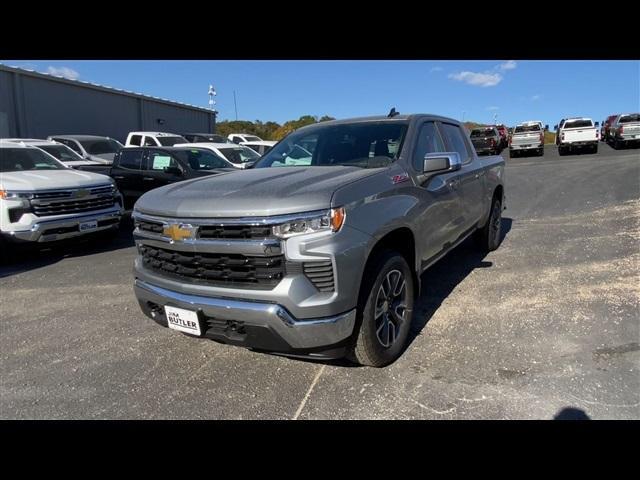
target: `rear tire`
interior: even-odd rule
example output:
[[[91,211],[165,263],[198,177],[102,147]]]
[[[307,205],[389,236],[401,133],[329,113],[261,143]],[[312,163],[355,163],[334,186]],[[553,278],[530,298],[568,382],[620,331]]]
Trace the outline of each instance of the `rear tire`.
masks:
[[[496,250],[499,246],[502,239],[501,235],[502,231],[502,206],[501,199],[494,197],[491,207],[489,218],[485,226],[480,229],[476,232],[476,240],[482,252],[490,252]]]
[[[591,150],[593,154],[597,154],[598,152],[598,144],[595,144],[593,145]]]
[[[540,156],[544,156],[544,148],[540,148],[539,150],[538,148],[537,155]]]
[[[614,139],[613,144],[614,145],[612,145],[615,150],[617,150],[621,148],[621,143],[618,139]]]
[[[414,290],[413,273],[404,257],[395,251],[386,250],[379,253],[372,259],[365,272],[357,309],[359,317],[356,335],[353,346],[348,358],[358,364],[376,367],[383,367],[395,361],[403,352],[411,324],[414,302]]]
[[[565,148],[560,146],[559,148],[558,146],[558,152],[559,156],[563,156],[566,155],[567,152]]]

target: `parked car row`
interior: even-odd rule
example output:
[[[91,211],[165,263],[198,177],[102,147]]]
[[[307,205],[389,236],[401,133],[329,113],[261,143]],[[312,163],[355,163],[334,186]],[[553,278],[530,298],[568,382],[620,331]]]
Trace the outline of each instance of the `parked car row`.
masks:
[[[346,356],[363,365],[385,366],[400,356],[406,345],[422,272],[473,234],[481,251],[495,250],[501,241],[501,213],[504,208],[504,160],[499,156],[478,157],[460,121],[433,115],[400,115],[393,111],[387,116],[324,122],[294,131],[247,169],[232,168],[222,159],[223,148],[242,149],[244,142],[181,144],[183,136],[138,133],[140,145],[127,144],[114,153],[111,164],[85,164],[71,169],[39,146],[18,140],[0,140],[0,222],[2,242],[45,242],[117,228],[126,203],[133,204],[134,236],[138,253],[134,268],[134,290],[142,311],[158,324],[191,335],[258,350],[305,357],[336,358]]]
[[[577,117],[563,118],[554,128],[556,133],[555,143],[561,156],[581,150],[586,150],[597,154],[599,141],[608,142],[615,150],[625,146],[640,144],[640,113],[628,113],[612,115],[606,118],[600,127],[599,123],[587,117]],[[499,154],[504,147],[505,137],[509,150],[510,156],[514,157],[520,154],[532,152],[539,156],[544,156],[545,133],[548,129],[548,125],[544,125],[542,121],[527,121],[508,129],[502,125],[490,125],[473,129],[469,134],[477,153]]]

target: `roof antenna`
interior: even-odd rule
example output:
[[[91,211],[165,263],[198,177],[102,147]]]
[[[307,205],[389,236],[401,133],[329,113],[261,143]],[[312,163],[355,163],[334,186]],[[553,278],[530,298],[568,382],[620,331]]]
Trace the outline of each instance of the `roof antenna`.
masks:
[[[392,107],[388,115],[386,116],[389,118],[393,118],[395,116],[400,115],[400,113],[396,111],[395,107]]]

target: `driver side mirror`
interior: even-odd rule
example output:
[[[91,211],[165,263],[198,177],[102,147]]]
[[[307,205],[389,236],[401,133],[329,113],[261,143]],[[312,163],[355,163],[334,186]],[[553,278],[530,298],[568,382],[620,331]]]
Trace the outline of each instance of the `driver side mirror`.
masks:
[[[595,122],[595,127],[597,127],[601,124],[599,122]]]
[[[547,131],[549,130],[549,125],[547,125],[549,124],[545,125],[544,130]]]
[[[461,162],[459,154],[456,152],[446,152],[444,153],[432,153],[425,155],[423,162],[423,173],[433,175],[459,170],[461,167]]]
[[[554,128],[554,130],[558,130],[558,125],[555,125]]]
[[[165,167],[164,171],[165,173],[173,175],[180,176],[182,175],[182,170],[179,168],[175,166],[168,166],[170,167]]]

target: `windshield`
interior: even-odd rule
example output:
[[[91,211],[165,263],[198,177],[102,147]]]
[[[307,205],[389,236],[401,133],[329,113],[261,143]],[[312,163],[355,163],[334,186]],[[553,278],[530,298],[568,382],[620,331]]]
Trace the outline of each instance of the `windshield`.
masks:
[[[255,136],[245,136],[246,141],[249,142],[257,142],[262,141],[259,137]]]
[[[37,146],[41,149],[52,155],[57,159],[63,162],[78,161],[83,161],[84,159],[69,148],[63,145],[47,145],[45,146]]]
[[[115,153],[119,151],[123,147],[120,143],[112,139],[98,139],[94,140],[80,140],[81,144],[86,151],[86,152],[92,155],[97,155]]]
[[[496,132],[492,129],[474,129],[471,133],[471,137],[473,138],[489,136],[495,136]]]
[[[180,136],[175,136],[171,137],[156,137],[157,141],[163,146],[172,146],[178,143],[188,143],[188,141],[184,138]]]
[[[567,121],[566,121],[563,128],[567,129],[578,128],[589,128],[593,127],[593,124],[591,120],[569,120]]]
[[[620,117],[619,122],[620,123],[640,122],[640,114],[631,114],[629,115],[624,115]]]
[[[261,156],[255,152],[255,151],[247,147],[238,147],[222,148],[219,149],[220,152],[226,159],[235,164],[241,164],[258,160]]]
[[[68,169],[65,166],[50,155],[36,148],[2,148],[0,158],[0,172],[12,172],[42,170],[59,170]]]
[[[188,164],[192,170],[200,171],[204,171],[222,168],[232,168],[227,161],[211,152],[207,150],[199,149],[193,149],[189,150],[181,150],[175,152],[175,156],[179,158],[184,163]]]
[[[540,131],[540,127],[537,123],[533,125],[520,125],[515,127],[514,133],[534,132],[538,132]]]
[[[292,133],[275,146],[256,164],[255,168],[291,166],[335,166],[340,165],[367,168],[378,168],[387,166],[397,159],[400,152],[401,145],[407,130],[407,122],[395,121],[342,124],[318,127],[311,130]]]

